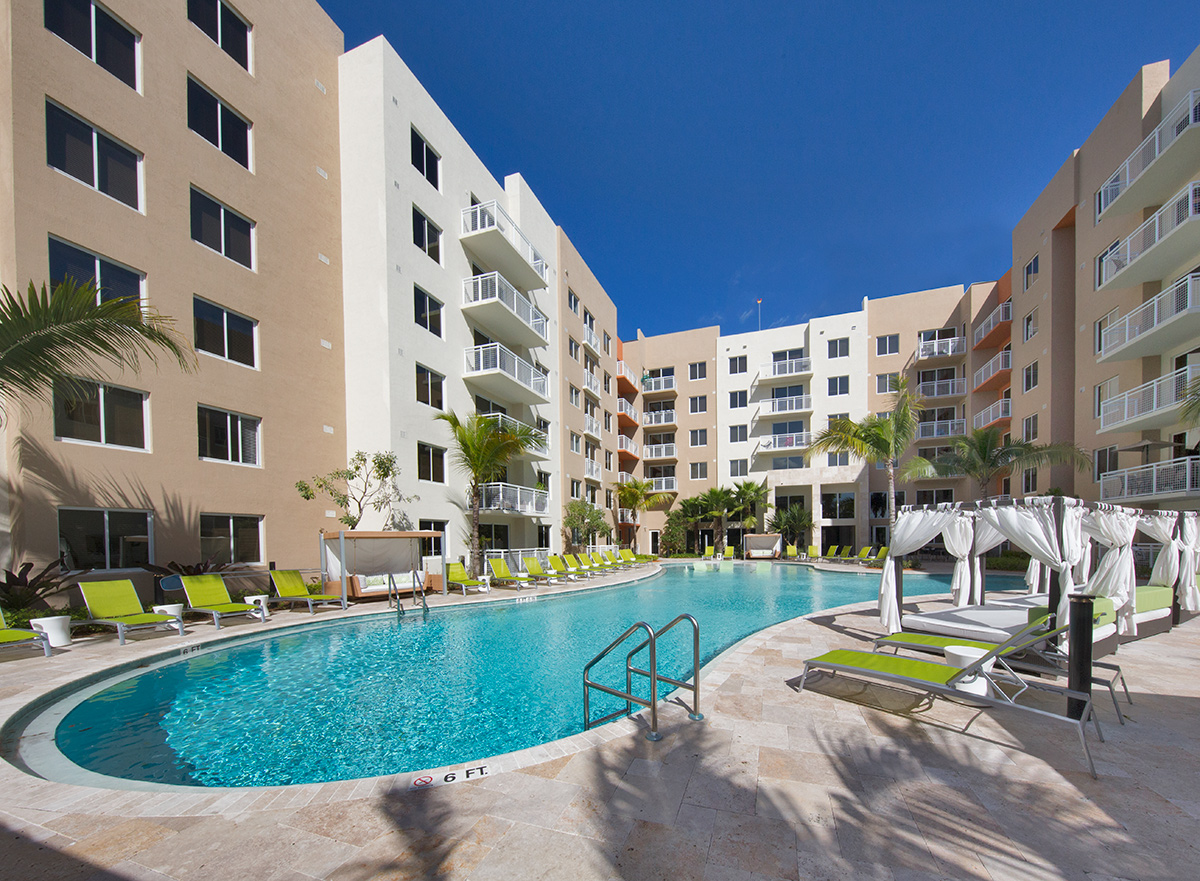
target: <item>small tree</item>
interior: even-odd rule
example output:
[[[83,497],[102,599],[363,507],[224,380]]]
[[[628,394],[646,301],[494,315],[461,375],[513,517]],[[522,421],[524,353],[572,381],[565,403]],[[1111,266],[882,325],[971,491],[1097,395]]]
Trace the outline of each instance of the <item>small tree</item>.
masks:
[[[695,530],[698,542],[700,524],[708,519],[707,510],[701,496],[695,496],[680,501],[678,510],[685,528],[685,535],[684,539],[685,549],[687,540],[686,535],[687,530]]]
[[[805,538],[813,523],[811,512],[797,504],[788,507],[776,510],[769,523],[769,528],[774,532],[780,533],[788,544],[798,545],[803,544]]]
[[[585,500],[571,500],[564,507],[563,530],[564,544],[574,552],[591,541],[595,534],[608,531],[608,525],[603,511]],[[576,534],[582,538],[581,543],[575,540]]]
[[[703,503],[706,513],[714,522],[714,538],[715,552],[719,555],[723,555],[725,548],[725,532],[726,518],[735,508],[735,498],[734,491],[727,488],[715,487],[708,490],[699,497]]]
[[[673,510],[668,513],[666,521],[660,535],[660,556],[668,557],[683,553],[686,549],[688,519],[681,510]]]
[[[761,483],[749,480],[737,482],[734,486],[734,506],[730,513],[741,521],[743,528],[751,532],[756,532],[760,522],[764,519],[759,517],[760,508],[764,515],[769,507],[770,492],[765,478]]]
[[[337,469],[325,475],[312,477],[311,481],[299,480],[295,485],[298,492],[305,500],[313,500],[318,493],[332,500],[343,512],[338,520],[352,530],[356,528],[368,508],[378,511],[386,510],[385,529],[399,529],[411,527],[411,521],[397,506],[419,500],[418,496],[403,496],[396,483],[399,472],[396,454],[392,452],[378,452],[370,454],[358,450],[350,460],[347,468]]]
[[[652,480],[634,478],[625,483],[619,483],[614,486],[619,507],[631,510],[633,514],[632,530],[633,530],[632,550],[637,553],[637,536],[639,525],[640,513],[651,509],[668,501],[670,497],[664,493],[658,493],[654,491]]]

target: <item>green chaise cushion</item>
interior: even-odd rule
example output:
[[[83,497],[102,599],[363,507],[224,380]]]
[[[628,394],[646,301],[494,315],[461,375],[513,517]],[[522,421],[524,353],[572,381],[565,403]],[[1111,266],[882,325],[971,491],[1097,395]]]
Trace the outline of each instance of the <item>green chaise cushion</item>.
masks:
[[[13,643],[40,639],[37,634],[5,628],[0,629],[0,643]]]
[[[1171,608],[1173,600],[1173,591],[1170,587],[1158,585],[1141,585],[1136,587],[1135,609],[1138,613]]]
[[[146,613],[117,616],[109,616],[94,619],[99,622],[119,623],[130,626],[135,626],[168,623],[175,623],[176,617],[163,614]]]
[[[959,668],[933,662],[887,654],[849,650],[835,650],[805,662],[816,665],[827,665],[906,678],[911,680],[944,686],[955,675],[959,672]]]
[[[202,607],[207,608],[213,608],[219,604],[231,604],[231,599],[222,577],[216,573],[192,576],[185,576],[181,579],[190,605],[194,608]]]
[[[949,646],[959,646],[970,647],[990,651],[996,647],[996,643],[916,632],[901,632],[875,641],[877,646],[886,647],[896,646],[905,647],[916,646],[939,649]]]
[[[1098,628],[1115,622],[1116,618],[1115,607],[1112,599],[1108,597],[1095,597],[1093,603],[1094,627]],[[1028,621],[1032,624],[1039,620],[1048,617],[1049,610],[1047,605],[1028,608]]]

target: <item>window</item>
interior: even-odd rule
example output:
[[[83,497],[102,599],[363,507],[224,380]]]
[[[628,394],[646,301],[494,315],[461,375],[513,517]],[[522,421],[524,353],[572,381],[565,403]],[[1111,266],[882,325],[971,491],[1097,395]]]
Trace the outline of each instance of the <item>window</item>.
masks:
[[[421,552],[423,557],[438,556],[442,555],[442,536],[421,539]],[[418,521],[418,530],[424,532],[439,532],[444,534],[449,521],[422,519]]]
[[[612,490],[605,490],[605,508],[610,509],[614,507],[614,496]]]
[[[188,127],[244,167],[250,168],[250,123],[194,79],[187,77],[187,101]]]
[[[689,406],[690,412],[694,414],[699,413],[707,412],[707,396],[693,396],[689,398]]]
[[[1118,309],[1113,309],[1094,323],[1094,351],[1097,355],[1103,351],[1103,339],[1104,333],[1112,324],[1117,319]]]
[[[833,426],[836,421],[841,420],[849,419],[849,413],[837,413],[835,414],[829,414],[827,418],[829,426]]]
[[[438,483],[445,483],[445,450],[428,444],[417,443],[417,459],[418,479]]]
[[[439,166],[440,158],[414,127],[411,131],[411,160],[413,167],[417,169],[434,188],[435,190],[439,188]]]
[[[568,307],[574,314],[578,315],[580,307],[580,299],[573,291],[568,288]]]
[[[748,438],[748,425],[730,425],[730,443],[746,442]]]
[[[707,480],[707,462],[694,462],[690,464],[690,480]]]
[[[604,411],[603,418],[604,431],[609,432],[612,430],[612,414],[608,411]]]
[[[251,465],[258,465],[260,419],[202,406],[198,406],[199,458]]]
[[[212,559],[216,564],[262,563],[261,542],[261,517],[232,515],[200,514],[200,536],[201,558],[207,560]]]
[[[1038,329],[1038,311],[1036,307],[1024,317],[1022,326],[1023,332],[1023,341],[1027,342],[1033,338],[1037,333]]]
[[[1039,273],[1039,257],[1035,254],[1034,256],[1025,267],[1024,272],[1024,290],[1028,291],[1030,287],[1037,278]]]
[[[775,507],[780,510],[785,510],[794,506],[803,509],[806,507],[805,497],[799,495],[793,496],[781,495],[777,494],[775,498]]]
[[[613,470],[613,455],[612,451],[608,451],[606,450],[604,454],[605,470],[609,471]]]
[[[1037,387],[1038,383],[1038,362],[1035,360],[1025,367],[1023,373],[1023,391],[1028,392]]]
[[[747,356],[729,357],[729,372],[731,375],[736,374],[743,374],[747,372]]]
[[[572,385],[573,386],[569,386],[569,397],[570,403],[576,407],[581,407],[581,395],[580,390]]]
[[[916,501],[918,505],[936,505],[953,503],[954,499],[953,493],[953,489],[938,489],[934,490],[917,490]]]
[[[568,353],[571,358],[577,361],[579,360],[580,350],[580,344],[574,339],[569,337],[568,344]]]
[[[772,470],[782,470],[802,468],[806,467],[804,456],[786,456],[784,457],[774,457],[772,460]]]
[[[691,447],[702,447],[707,446],[707,429],[693,429],[689,431],[689,439]]]
[[[1022,436],[1024,441],[1035,441],[1038,436],[1038,414],[1034,414],[1023,419],[1023,434]]]
[[[894,391],[899,380],[899,372],[895,373],[886,373],[877,375],[877,394],[889,394]]]
[[[849,376],[828,377],[828,394],[831,396],[849,395]]]
[[[1024,494],[1037,493],[1037,484],[1038,472],[1036,468],[1023,470],[1022,479],[1022,490]]]
[[[141,285],[143,276],[138,272],[53,238],[48,240],[50,286],[55,286],[69,278],[80,284],[93,280],[99,290],[99,301],[105,301],[123,298],[141,300]]]
[[[729,393],[729,407],[732,409],[738,409],[747,407],[748,397],[747,391],[742,390],[740,391],[733,391]]]
[[[707,366],[706,362],[689,363],[689,379],[693,381],[701,380],[706,378],[706,370]]]
[[[881,356],[899,353],[899,334],[892,334],[877,337],[877,355]]]
[[[104,69],[132,88],[137,89],[137,35],[105,10],[86,0],[44,0],[44,26],[73,46]]]
[[[581,436],[575,433],[570,433],[570,450],[574,453],[581,453]]]
[[[53,391],[54,428],[56,438],[77,440],[122,447],[145,449],[146,397],[144,393],[83,380],[64,386],[56,382]]]
[[[849,465],[849,452],[841,451],[843,452],[833,452],[828,454],[828,459],[827,463],[829,467],[836,467]]]
[[[855,492],[850,492],[821,493],[821,505],[822,517],[828,519],[850,519],[855,517]]]
[[[606,354],[610,354],[611,344],[611,338],[608,332],[603,332],[603,352]],[[606,385],[605,390],[608,391],[607,382],[607,373],[606,375]]]
[[[195,350],[252,367],[256,366],[256,332],[257,322],[194,296],[193,302],[194,324],[194,342]]]
[[[849,353],[849,338],[837,338],[828,340],[828,358],[833,358],[848,357]]]
[[[47,163],[79,181],[135,209],[139,209],[139,171],[140,155],[96,130],[88,123],[47,101],[45,105],[46,121]]]
[[[418,401],[439,410],[443,410],[443,389],[444,377],[437,373],[417,363],[416,368],[416,396]]]
[[[745,477],[748,473],[748,459],[735,459],[730,461],[730,477]]]
[[[605,371],[603,375],[602,385],[604,393],[608,394],[611,393],[611,375]]]
[[[136,568],[151,562],[153,549],[152,544],[151,513],[143,511],[113,509],[105,510],[60,508],[58,512],[58,530],[60,545],[64,554],[64,563],[67,568],[117,569]]]
[[[1119,392],[1119,376],[1114,376],[1098,384],[1094,388],[1094,417],[1099,419],[1102,415],[1104,403],[1108,400],[1116,396]]]
[[[1121,240],[1117,239],[1107,248],[1098,255],[1095,262],[1094,279],[1094,285],[1098,289],[1105,280],[1105,270],[1104,265],[1107,258],[1120,249]],[[1114,266],[1114,272],[1118,268]]]
[[[1117,447],[1115,445],[1101,448],[1094,451],[1094,481],[1099,482],[1105,474],[1115,470],[1119,467],[1117,463]]]
[[[440,338],[442,334],[442,312],[443,304],[420,288],[414,285],[414,304],[415,322]]]
[[[576,479],[572,479],[570,483],[570,494],[572,499],[580,499],[582,495],[582,482]]]
[[[441,229],[431,221],[414,205],[412,210],[413,222],[413,240],[415,245],[426,253],[435,263],[440,263],[440,243]]]
[[[242,67],[249,70],[249,36],[250,26],[232,7],[220,0],[187,0],[188,18],[217,44]]]
[[[248,268],[252,268],[252,235],[253,223],[220,203],[192,188],[191,193],[191,238],[196,241]]]

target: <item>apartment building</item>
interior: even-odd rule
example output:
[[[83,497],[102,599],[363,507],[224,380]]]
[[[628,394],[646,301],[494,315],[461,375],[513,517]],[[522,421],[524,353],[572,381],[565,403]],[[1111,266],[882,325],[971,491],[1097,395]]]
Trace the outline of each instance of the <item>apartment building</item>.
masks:
[[[57,393],[52,406],[6,400],[0,528],[12,559],[53,560],[62,552],[69,566],[130,570],[149,560],[192,563],[209,558],[296,566],[314,564],[323,511],[298,499],[294,482],[345,464],[337,62],[344,46],[341,31],[312,0],[193,0],[189,3],[4,0],[0,190],[0,282],[15,291],[68,278],[98,280],[101,298],[134,297],[170,319],[198,353],[196,370],[184,374],[168,361],[135,374],[110,371],[80,398]]]

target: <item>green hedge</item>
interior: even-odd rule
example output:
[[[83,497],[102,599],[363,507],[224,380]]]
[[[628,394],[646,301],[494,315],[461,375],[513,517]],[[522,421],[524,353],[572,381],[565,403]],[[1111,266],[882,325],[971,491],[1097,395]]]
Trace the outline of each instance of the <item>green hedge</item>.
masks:
[[[986,566],[988,570],[1007,571],[1018,571],[1023,572],[1028,568],[1030,556],[1021,552],[1009,552],[998,556],[986,557]]]

